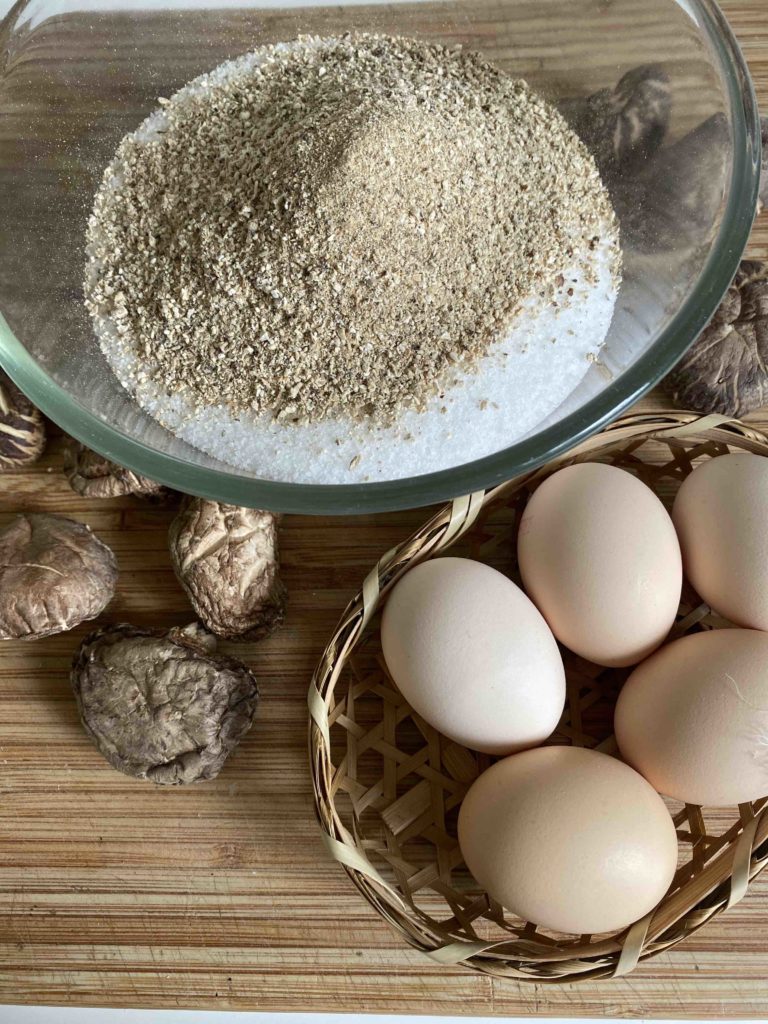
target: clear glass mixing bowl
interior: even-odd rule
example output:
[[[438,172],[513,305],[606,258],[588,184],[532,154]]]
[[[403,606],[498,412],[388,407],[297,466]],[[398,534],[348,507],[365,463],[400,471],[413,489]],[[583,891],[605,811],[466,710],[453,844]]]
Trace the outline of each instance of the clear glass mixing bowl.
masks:
[[[136,0],[0,0],[0,253],[0,362],[37,405],[69,433],[116,461],[178,489],[238,504],[309,513],[364,512],[415,506],[484,488],[531,468],[596,431],[642,395],[669,370],[710,317],[736,269],[754,216],[759,168],[759,133],[755,99],[742,55],[718,7],[710,0],[345,0]],[[94,192],[118,142],[166,97],[195,76],[258,45],[306,34],[335,35],[351,29],[413,35],[476,49],[559,104],[613,86],[624,72],[640,64],[660,64],[671,82],[672,116],[664,147],[643,171],[646,186],[640,196],[633,176],[618,177],[610,185],[623,225],[624,281],[604,353],[569,400],[529,436],[492,456],[448,470],[391,482],[331,486],[284,484],[234,469],[193,449],[150,419],[120,387],[101,353],[82,303],[85,226]]]

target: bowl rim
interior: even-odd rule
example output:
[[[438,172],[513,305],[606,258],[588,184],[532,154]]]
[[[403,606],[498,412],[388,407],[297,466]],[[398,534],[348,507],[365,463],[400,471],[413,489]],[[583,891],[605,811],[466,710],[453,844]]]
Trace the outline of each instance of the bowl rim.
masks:
[[[75,438],[110,459],[177,490],[225,502],[292,513],[319,514],[361,514],[419,507],[488,488],[539,466],[599,431],[645,394],[668,373],[711,318],[738,268],[756,214],[760,167],[760,124],[753,85],[740,46],[715,0],[674,0],[694,21],[707,40],[725,80],[733,141],[731,177],[723,218],[700,276],[676,314],[638,361],[577,410],[552,425],[489,456],[437,472],[397,480],[359,484],[308,484],[283,482],[237,475],[237,471],[202,466],[156,450],[99,419],[52,379],[31,356],[0,313],[0,363],[14,381],[43,412]],[[22,0],[0,24],[2,37],[27,5]]]

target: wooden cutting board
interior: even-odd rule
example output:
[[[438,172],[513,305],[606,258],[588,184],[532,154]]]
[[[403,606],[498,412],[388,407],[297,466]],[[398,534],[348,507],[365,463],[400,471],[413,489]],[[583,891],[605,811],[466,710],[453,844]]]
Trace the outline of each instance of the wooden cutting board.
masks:
[[[524,985],[435,965],[405,946],[364,902],[343,872],[323,853],[314,819],[306,756],[306,691],[315,661],[342,608],[381,553],[407,536],[428,514],[418,511],[356,518],[286,518],[282,532],[283,568],[291,599],[286,625],[276,636],[261,644],[228,647],[254,667],[264,695],[254,728],[217,781],[185,789],[157,789],[114,772],[99,756],[78,725],[68,679],[71,656],[87,629],[37,642],[4,644],[0,653],[0,1002],[82,1005],[498,1015],[676,1017],[762,1017],[768,1015],[768,872],[741,903],[681,946],[643,965],[627,979],[562,986]],[[190,621],[190,608],[169,567],[165,535],[174,510],[133,499],[88,502],[73,495],[61,474],[62,438],[55,435],[44,460],[27,472],[1,477],[0,526],[22,510],[66,513],[88,523],[117,553],[121,570],[118,595],[103,620],[167,626]],[[763,102],[768,108],[768,3],[764,0],[724,0],[723,6],[739,36]],[[768,259],[768,215],[763,215],[754,232],[751,253]],[[649,409],[666,404],[662,394],[643,402]],[[768,410],[753,421],[768,428]]]

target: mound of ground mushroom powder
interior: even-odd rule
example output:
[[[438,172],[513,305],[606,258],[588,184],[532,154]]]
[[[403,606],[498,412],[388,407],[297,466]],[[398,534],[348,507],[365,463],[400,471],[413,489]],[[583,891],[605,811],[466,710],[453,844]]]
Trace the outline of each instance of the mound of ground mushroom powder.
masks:
[[[275,479],[314,481],[383,479],[443,468],[503,447],[553,410],[583,376],[608,330],[621,261],[614,215],[593,159],[558,113],[527,86],[471,53],[405,38],[353,35],[330,39],[309,38],[262,48],[193,81],[123,140],[98,192],[89,226],[85,298],[108,361],[140,404],[175,433],[215,456]]]

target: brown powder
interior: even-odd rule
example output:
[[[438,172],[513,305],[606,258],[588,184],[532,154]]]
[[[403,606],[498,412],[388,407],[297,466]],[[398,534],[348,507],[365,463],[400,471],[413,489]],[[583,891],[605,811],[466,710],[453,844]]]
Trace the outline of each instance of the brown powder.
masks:
[[[388,421],[403,407],[421,407],[446,384],[453,365],[470,366],[507,327],[527,296],[551,297],[559,273],[593,239],[615,230],[613,212],[592,158],[558,113],[527,88],[474,55],[408,39],[352,36],[269,48],[264,62],[245,61],[234,74],[212,76],[166,103],[156,131],[125,138],[97,196],[89,228],[86,300],[94,317],[111,317],[127,346],[136,347],[149,376],[198,405],[226,404],[232,411],[270,412],[282,419],[313,420],[342,415]]]

